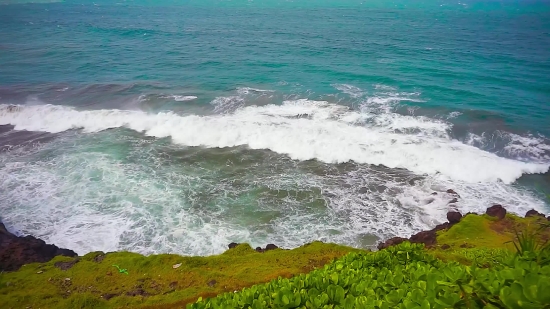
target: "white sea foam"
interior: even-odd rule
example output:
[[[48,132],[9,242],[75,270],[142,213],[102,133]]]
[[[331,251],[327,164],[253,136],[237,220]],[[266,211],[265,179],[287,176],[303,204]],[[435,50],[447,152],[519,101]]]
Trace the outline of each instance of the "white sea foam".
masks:
[[[174,95],[173,97],[175,101],[191,101],[197,99],[197,97],[195,96],[188,96],[178,95]]]
[[[462,115],[462,113],[457,111],[456,111],[449,113],[449,115],[447,117],[447,119],[452,119],[457,117],[461,115]]]
[[[533,160],[534,159],[542,161],[550,161],[550,140],[544,138],[540,136],[538,137],[533,135],[521,136],[516,134],[504,132],[500,134],[511,141],[504,147],[504,151],[508,154],[515,157],[529,159]]]
[[[214,105],[214,112],[219,113],[229,113],[234,111],[244,106],[245,105],[245,101],[243,97],[239,96],[230,96],[226,97],[218,97],[213,100],[210,104]]]
[[[347,94],[352,98],[358,98],[363,97],[366,93],[366,92],[362,90],[362,89],[352,85],[346,84],[333,84],[332,86],[336,89],[342,92]]]
[[[245,145],[253,149],[269,149],[297,160],[316,159],[323,162],[336,163],[351,161],[395,168],[404,168],[417,174],[440,175],[454,180],[470,182],[497,182],[512,183],[523,174],[548,172],[549,164],[523,162],[507,159],[437,134],[414,132],[410,134],[395,133],[375,126],[360,126],[348,123],[350,118],[362,116],[341,106],[317,101],[299,100],[285,102],[281,105],[251,106],[242,108],[231,114],[204,117],[198,116],[180,116],[170,113],[148,114],[142,112],[114,110],[78,111],[67,107],[47,105],[39,106],[0,107],[0,124],[12,124],[18,130],[57,132],[81,128],[85,132],[97,132],[111,128],[124,127],[156,137],[170,137],[174,143],[189,146],[198,146],[218,148]],[[416,125],[421,131],[427,120],[420,118],[404,118]],[[430,125],[437,133],[441,124]]]
[[[267,90],[255,88],[247,87],[238,87],[237,89],[237,93],[241,95],[256,94],[267,94],[274,93],[274,91],[272,90]]]
[[[193,255],[221,254],[230,242],[247,242],[254,246],[275,243],[285,248],[292,248],[314,240],[340,243],[358,247],[371,246],[376,240],[396,236],[405,237],[443,222],[447,211],[457,209],[463,213],[474,211],[480,212],[493,203],[503,204],[511,212],[522,214],[532,208],[545,212],[544,202],[528,191],[502,182],[478,182],[462,181],[436,174],[421,177],[408,171],[352,164],[343,168],[329,164],[291,161],[284,156],[268,154],[269,160],[249,159],[250,152],[240,148],[231,151],[233,157],[241,161],[235,169],[231,168],[234,163],[205,158],[201,154],[211,150],[201,150],[196,155],[202,158],[185,164],[174,154],[182,151],[178,145],[165,145],[160,153],[154,139],[146,139],[121,130],[92,134],[82,134],[77,131],[64,132],[51,142],[32,148],[0,153],[0,209],[8,228],[16,228],[82,254],[92,251],[129,250],[145,254],[158,253],[173,253]],[[282,121],[337,122],[351,112],[326,102],[289,102],[286,108],[264,108],[260,117],[270,117]],[[454,197],[444,191],[454,188],[462,197],[451,207],[448,202]],[[26,107],[13,107],[11,113],[25,111]],[[185,153],[185,157],[192,156],[197,149]],[[310,116],[295,118],[306,113]]]

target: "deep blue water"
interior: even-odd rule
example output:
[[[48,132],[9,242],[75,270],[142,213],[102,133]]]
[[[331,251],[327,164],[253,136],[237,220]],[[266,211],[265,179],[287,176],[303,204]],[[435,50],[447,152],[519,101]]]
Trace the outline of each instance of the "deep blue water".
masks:
[[[73,1],[42,3],[0,2],[0,133],[0,193],[7,197],[0,202],[1,218],[11,229],[34,234],[78,251],[126,249],[143,252],[170,252],[204,254],[219,252],[231,241],[247,241],[256,246],[271,241],[290,248],[318,238],[365,248],[382,238],[407,235],[442,221],[447,210],[478,211],[499,202],[518,214],[532,208],[549,213],[550,115],[550,4],[536,1],[296,1]],[[444,191],[451,187],[460,192],[462,200],[450,207]],[[441,192],[434,201],[431,192]]]

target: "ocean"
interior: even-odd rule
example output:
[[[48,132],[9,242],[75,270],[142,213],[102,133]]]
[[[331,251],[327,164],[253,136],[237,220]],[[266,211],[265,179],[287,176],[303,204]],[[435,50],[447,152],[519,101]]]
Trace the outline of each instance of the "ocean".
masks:
[[[128,250],[145,254],[166,253],[205,255],[222,253],[230,242],[248,242],[254,247],[272,243],[288,249],[316,240],[373,249],[378,242],[394,236],[406,237],[446,221],[447,211],[482,212],[492,204],[502,204],[511,212],[523,215],[529,208],[550,214],[550,3],[538,1],[370,1],[364,0],[166,1],[0,1],[0,219],[11,231],[32,235],[77,252]],[[456,198],[446,190],[453,189],[461,196]]]

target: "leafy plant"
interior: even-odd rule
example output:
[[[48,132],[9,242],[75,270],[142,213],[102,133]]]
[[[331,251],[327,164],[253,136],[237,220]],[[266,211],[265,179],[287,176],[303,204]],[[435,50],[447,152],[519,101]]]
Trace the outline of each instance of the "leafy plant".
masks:
[[[414,309],[433,308],[550,308],[550,294],[543,291],[550,291],[550,266],[544,266],[518,255],[514,257],[513,263],[497,263],[489,268],[462,265],[456,262],[444,262],[435,258],[420,245],[407,242],[375,253],[351,253],[316,271],[289,279],[280,278],[269,283],[248,288],[236,293],[227,293],[212,299],[200,300],[193,304],[188,305],[188,309],[219,308],[339,308],[343,309],[360,308],[384,309],[388,308]]]
[[[516,240],[512,242],[516,250],[516,254],[523,259],[534,261],[540,265],[550,265],[550,242],[547,240],[542,240],[539,234],[542,230],[549,228],[549,224],[546,222],[540,224],[539,228],[534,231],[525,231],[521,233],[516,230],[515,232]]]

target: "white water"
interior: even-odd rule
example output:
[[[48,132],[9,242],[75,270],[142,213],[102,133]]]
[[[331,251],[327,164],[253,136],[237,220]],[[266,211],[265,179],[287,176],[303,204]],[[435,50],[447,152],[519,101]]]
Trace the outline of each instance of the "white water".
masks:
[[[351,161],[394,168],[403,168],[418,174],[437,175],[452,180],[471,182],[497,182],[512,183],[523,174],[542,173],[548,171],[550,165],[542,163],[527,163],[501,157],[446,137],[447,124],[421,117],[381,114],[358,113],[341,106],[318,101],[297,100],[285,102],[281,105],[247,106],[229,114],[212,116],[181,116],[170,113],[149,114],[137,111],[110,110],[78,111],[68,107],[47,105],[25,106],[0,106],[0,124],[13,124],[16,130],[44,131],[55,133],[73,129],[81,129],[85,132],[97,132],[111,128],[124,127],[156,137],[170,137],[174,143],[187,146],[197,146],[217,148],[245,145],[253,149],[268,149],[296,160],[307,160],[314,159],[328,163],[339,163]]]
[[[147,254],[168,252],[192,255],[220,254],[230,242],[247,242],[254,246],[275,243],[288,249],[315,240],[340,243],[360,247],[371,246],[376,240],[396,236],[406,237],[445,221],[446,212],[455,208],[462,212],[481,212],[494,203],[504,204],[509,211],[521,214],[532,208],[545,212],[544,202],[530,192],[510,184],[523,174],[548,172],[547,147],[542,138],[502,133],[510,143],[502,150],[525,161],[504,158],[475,147],[487,144],[486,136],[473,135],[465,144],[450,138],[451,123],[422,116],[396,114],[391,111],[402,101],[421,102],[418,93],[400,93],[390,87],[378,85],[374,96],[348,85],[334,85],[359,103],[355,111],[341,105],[302,99],[288,100],[279,105],[264,103],[273,101],[273,91],[250,88],[238,88],[235,96],[219,97],[212,101],[216,116],[183,116],[172,113],[152,114],[140,111],[116,110],[78,110],[63,106],[44,105],[38,102],[21,106],[0,105],[0,124],[13,124],[16,130],[44,131],[54,133],[66,132],[47,144],[16,148],[0,155],[0,186],[2,218],[9,228],[34,235],[82,254],[96,250],[129,250]],[[215,151],[220,148],[243,146],[253,149],[268,149],[273,152],[266,161],[249,158],[241,147],[226,163],[200,157],[199,164],[182,164],[170,154],[181,152],[182,146],[198,146]],[[112,128],[127,128],[154,137],[170,137],[169,149],[148,145],[156,140],[130,135],[121,131],[97,133]],[[360,163],[347,171],[334,171],[335,163],[350,162]],[[452,206],[448,203],[454,197],[444,192],[449,188],[455,189],[463,197]],[[311,159],[319,161],[310,169],[296,168],[296,164],[307,164]],[[259,102],[259,106],[245,106],[250,101]],[[374,164],[404,170],[377,168]]]

